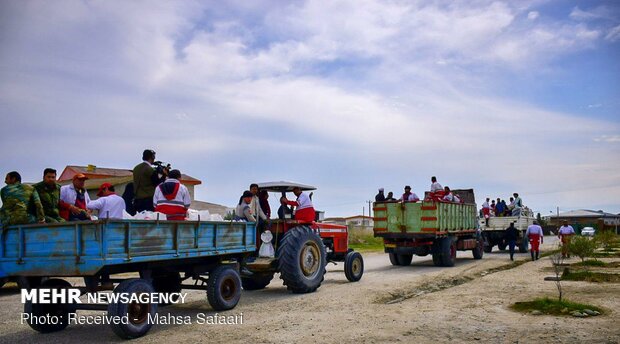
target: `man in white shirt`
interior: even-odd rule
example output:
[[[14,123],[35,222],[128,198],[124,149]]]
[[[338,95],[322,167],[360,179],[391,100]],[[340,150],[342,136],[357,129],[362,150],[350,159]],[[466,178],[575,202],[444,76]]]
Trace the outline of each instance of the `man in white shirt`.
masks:
[[[449,187],[447,186],[445,187],[444,188],[444,196],[442,199],[443,201],[450,202],[454,202],[454,197]]]
[[[564,220],[563,222],[563,226],[560,227],[558,231],[558,236],[560,239],[562,243],[562,258],[570,258],[570,256],[568,250],[571,239],[571,238],[575,233],[575,232],[572,226],[568,225],[568,221]]]
[[[60,190],[60,200],[69,205],[69,211],[60,215],[66,216],[64,220],[73,221],[79,221],[90,220],[90,215],[87,210],[87,206],[90,201],[89,195],[84,186],[85,182],[88,178],[82,173],[75,174],[72,180],[72,184],[62,186]]]
[[[541,226],[539,226],[537,221],[533,221],[535,222],[527,228],[525,235],[529,240],[531,248],[531,255],[532,261],[539,259],[539,245],[543,243],[543,231]]]
[[[253,183],[250,186],[250,190],[249,190],[252,194],[253,196],[250,204],[250,208],[253,214],[259,219],[263,221],[267,221],[268,220],[266,215],[260,205],[260,201],[258,195],[258,193],[259,189],[257,184]]]
[[[438,183],[436,177],[432,175],[431,180],[432,184],[431,185],[430,191],[433,193],[438,191],[442,191],[443,189],[442,185]]]
[[[399,201],[406,202],[416,202],[420,200],[418,196],[413,192],[412,193],[411,188],[408,184],[404,189],[405,192],[404,193],[399,200]]]
[[[313,206],[312,202],[309,196],[305,193],[300,190],[302,189],[298,187],[294,187],[293,192],[297,197],[296,201],[292,201],[288,200],[284,202],[287,203],[285,204],[296,207],[295,212],[295,220],[302,222],[311,222],[315,221],[315,210]]]
[[[122,197],[116,195],[115,190],[113,185],[109,183],[103,183],[100,187],[97,195],[99,198],[87,204],[87,208],[91,210],[98,210],[98,218],[123,219],[123,212],[125,209],[125,202]]]
[[[486,226],[488,227],[488,225],[490,214],[490,207],[489,202],[490,198],[487,197],[485,201],[482,205],[482,210],[483,216],[485,219]]]

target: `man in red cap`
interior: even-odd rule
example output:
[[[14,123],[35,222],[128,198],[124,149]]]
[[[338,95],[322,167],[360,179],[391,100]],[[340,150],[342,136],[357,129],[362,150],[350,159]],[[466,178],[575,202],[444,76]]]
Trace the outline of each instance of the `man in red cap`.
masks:
[[[80,173],[73,176],[72,184],[62,186],[60,190],[60,200],[68,204],[69,205],[68,210],[61,210],[61,216],[66,220],[71,221],[90,220],[90,216],[87,210],[87,205],[90,201],[89,196],[84,186],[85,180],[89,179],[84,174]]]
[[[116,195],[115,190],[113,185],[109,183],[103,183],[100,187],[97,195],[99,198],[87,204],[87,208],[90,210],[98,210],[98,218],[123,219],[123,210],[125,210],[125,202],[122,197]]]

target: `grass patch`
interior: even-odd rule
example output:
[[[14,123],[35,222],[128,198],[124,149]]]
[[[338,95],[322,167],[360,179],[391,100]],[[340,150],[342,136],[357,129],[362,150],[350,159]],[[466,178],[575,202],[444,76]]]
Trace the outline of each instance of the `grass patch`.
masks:
[[[532,301],[522,302],[517,302],[509,307],[512,309],[519,312],[529,312],[537,310],[544,314],[555,315],[564,315],[569,316],[572,311],[582,311],[586,309],[600,312],[602,314],[604,313],[602,309],[598,307],[564,300],[562,301],[545,297],[546,298],[539,298]]]
[[[620,251],[610,252],[599,251],[592,254],[591,258],[615,258],[620,257]]]
[[[384,249],[383,238],[376,238],[371,234],[350,233],[349,240],[349,247],[357,251],[364,252],[378,251],[382,252]]]
[[[573,264],[571,265],[574,266],[582,266],[601,267],[606,267],[608,264],[602,261],[596,260],[585,260],[585,261]]]
[[[561,279],[569,281],[584,281],[588,282],[601,283],[605,282],[610,283],[620,283],[620,274],[614,273],[606,273],[586,271],[568,272],[565,269],[565,273],[563,273]]]

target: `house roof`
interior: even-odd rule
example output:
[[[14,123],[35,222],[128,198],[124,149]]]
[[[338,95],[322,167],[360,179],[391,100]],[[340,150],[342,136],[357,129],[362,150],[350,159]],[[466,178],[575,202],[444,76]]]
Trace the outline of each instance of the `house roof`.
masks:
[[[577,218],[588,217],[592,218],[611,217],[616,217],[620,216],[612,213],[607,213],[600,210],[598,211],[583,209],[575,210],[564,212],[559,214],[559,218]],[[557,214],[547,216],[550,218],[558,218]]]
[[[67,165],[58,179],[59,183],[72,180],[73,176],[79,173],[86,175],[90,180],[97,179],[95,184],[99,185],[104,182],[109,182],[114,185],[130,181],[132,179],[133,173],[131,169],[105,168],[92,165],[87,166]],[[193,177],[183,174],[179,180],[184,184],[197,185],[202,184],[202,181]],[[94,182],[87,181],[87,186]]]
[[[356,218],[369,219],[373,219],[373,217],[362,215],[356,215],[354,216],[344,217],[345,220],[358,219]]]

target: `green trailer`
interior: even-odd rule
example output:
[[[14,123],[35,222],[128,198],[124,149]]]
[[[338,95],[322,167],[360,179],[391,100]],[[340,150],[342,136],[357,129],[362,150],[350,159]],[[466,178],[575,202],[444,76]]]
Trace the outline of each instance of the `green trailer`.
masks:
[[[389,254],[390,260],[393,265],[409,265],[414,254],[420,256],[432,255],[433,261],[436,266],[453,266],[455,263],[457,250],[472,250],[474,259],[481,259],[484,251],[484,243],[478,229],[477,208],[474,202],[468,203],[454,203],[428,199],[421,202],[374,202],[374,236],[383,238],[385,253]],[[470,196],[462,199],[473,199],[473,189]]]

